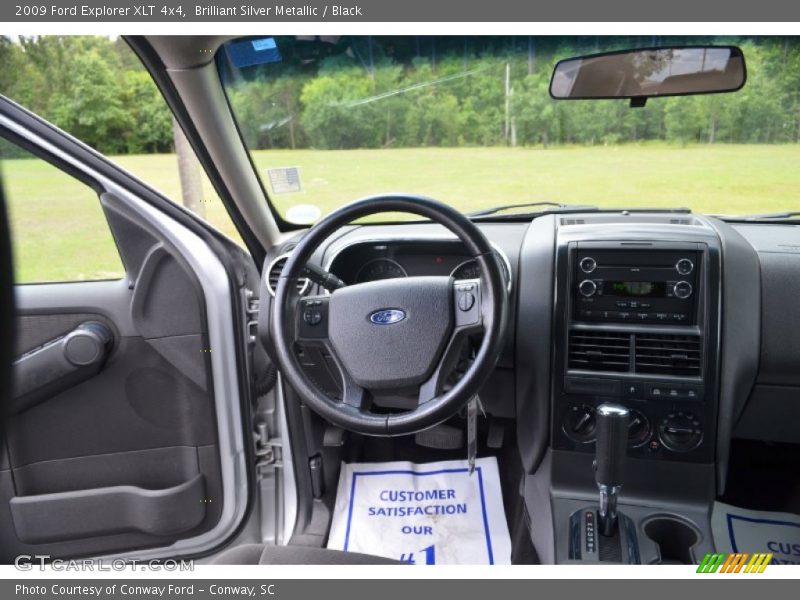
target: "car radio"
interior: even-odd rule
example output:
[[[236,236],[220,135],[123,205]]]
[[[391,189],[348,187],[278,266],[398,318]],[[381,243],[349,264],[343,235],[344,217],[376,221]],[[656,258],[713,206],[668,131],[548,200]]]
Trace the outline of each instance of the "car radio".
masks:
[[[575,321],[691,325],[695,323],[695,301],[700,257],[698,251],[606,249],[578,249],[573,256],[572,277],[573,317]]]

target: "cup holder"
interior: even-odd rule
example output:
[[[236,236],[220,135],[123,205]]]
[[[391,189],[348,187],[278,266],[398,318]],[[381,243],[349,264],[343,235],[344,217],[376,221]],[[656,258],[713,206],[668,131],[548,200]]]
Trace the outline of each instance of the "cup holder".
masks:
[[[646,536],[656,543],[659,549],[660,560],[658,564],[695,564],[691,548],[700,541],[700,535],[696,528],[685,521],[674,517],[666,516],[650,517],[643,525],[643,530]]]

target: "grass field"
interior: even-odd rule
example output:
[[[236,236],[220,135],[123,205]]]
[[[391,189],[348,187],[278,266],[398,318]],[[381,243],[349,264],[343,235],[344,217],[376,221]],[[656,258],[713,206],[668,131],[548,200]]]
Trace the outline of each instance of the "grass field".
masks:
[[[738,214],[800,209],[800,145],[762,146],[676,146],[651,144],[604,147],[409,149],[334,151],[258,151],[253,158],[265,183],[267,167],[299,166],[304,191],[272,196],[281,213],[294,203],[314,204],[324,212],[358,197],[379,192],[403,191],[429,195],[467,211],[498,204],[548,200],[566,203],[585,203],[611,207],[687,207],[696,212],[711,214]],[[18,282],[105,278],[118,276],[123,270],[94,194],[44,163],[30,160],[4,160],[3,174],[11,208]],[[181,198],[176,158],[172,155],[117,156],[114,160],[175,200]],[[206,219],[227,234],[235,236],[234,228],[208,182],[204,181]]]

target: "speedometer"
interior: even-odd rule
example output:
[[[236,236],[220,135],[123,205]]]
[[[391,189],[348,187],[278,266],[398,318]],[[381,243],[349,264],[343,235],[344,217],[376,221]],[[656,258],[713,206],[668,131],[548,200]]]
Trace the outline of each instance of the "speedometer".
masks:
[[[481,269],[476,259],[468,259],[457,266],[450,274],[455,280],[472,279],[481,279]],[[511,280],[508,263],[503,254],[497,253],[502,259],[500,264],[507,286],[509,292],[511,288]]]
[[[459,280],[462,279],[476,279],[480,278],[481,274],[480,268],[476,260],[471,259],[461,263],[451,272],[451,276],[455,279]]]
[[[368,262],[362,266],[356,275],[356,283],[361,283],[378,280],[407,277],[407,273],[401,265],[392,259],[384,258],[379,258]]]

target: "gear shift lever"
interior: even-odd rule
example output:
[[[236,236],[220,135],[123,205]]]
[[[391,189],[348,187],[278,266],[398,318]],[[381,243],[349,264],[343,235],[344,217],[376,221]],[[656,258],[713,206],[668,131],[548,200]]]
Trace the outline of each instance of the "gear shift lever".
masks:
[[[623,474],[628,435],[629,410],[622,405],[604,403],[596,408],[596,441],[595,478],[600,494],[599,529],[601,534],[608,537],[614,535],[617,523],[617,497],[623,482]]]

